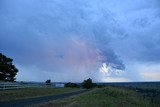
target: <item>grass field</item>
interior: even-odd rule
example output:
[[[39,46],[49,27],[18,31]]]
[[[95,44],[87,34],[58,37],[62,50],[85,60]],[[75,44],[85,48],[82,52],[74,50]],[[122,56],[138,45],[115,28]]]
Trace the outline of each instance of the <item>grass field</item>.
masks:
[[[101,88],[97,89],[99,88],[94,89],[91,91],[81,95],[75,96],[61,100],[54,101],[43,104],[37,105],[34,107],[159,107],[159,105],[153,105],[150,100],[149,98],[143,98],[143,94],[136,92],[135,90],[122,87],[115,87],[107,86],[109,87]]]
[[[42,96],[53,95],[62,93],[76,91],[80,89],[76,88],[58,88],[44,87],[45,88],[39,87],[35,87],[33,88],[26,88],[20,89],[10,90],[0,91],[0,101],[6,101],[18,99],[28,98]]]

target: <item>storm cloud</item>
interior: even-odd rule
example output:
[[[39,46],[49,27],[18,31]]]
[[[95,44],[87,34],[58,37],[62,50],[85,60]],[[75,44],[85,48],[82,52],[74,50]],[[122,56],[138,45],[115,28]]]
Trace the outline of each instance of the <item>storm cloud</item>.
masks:
[[[5,54],[13,58],[20,71],[17,77],[18,80],[37,81],[43,81],[49,78],[55,81],[82,81],[82,80],[90,77],[97,81],[128,81],[143,80],[145,73],[144,68],[142,71],[142,66],[149,64],[151,67],[153,63],[160,64],[160,55],[158,54],[160,51],[160,33],[159,29],[160,21],[160,3],[156,0],[151,1],[151,0],[132,1],[126,0],[122,3],[116,0],[110,1],[103,0],[101,1],[95,0],[91,1],[71,0],[24,0],[26,1],[18,0],[13,1],[9,0],[0,0],[0,51]],[[160,69],[156,66],[158,70],[154,72],[159,73]]]

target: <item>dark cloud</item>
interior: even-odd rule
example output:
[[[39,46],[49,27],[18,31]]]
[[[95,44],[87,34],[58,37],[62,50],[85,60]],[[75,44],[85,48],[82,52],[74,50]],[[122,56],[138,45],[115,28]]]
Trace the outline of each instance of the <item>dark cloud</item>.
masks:
[[[118,70],[124,70],[126,63],[132,61],[153,62],[159,62],[160,56],[158,53],[160,50],[159,46],[160,40],[159,23],[160,25],[158,1],[151,3],[148,1],[140,1],[136,0],[133,2],[126,0],[123,4],[118,1],[108,1],[102,0],[100,3],[98,0],[90,1],[85,1],[73,0],[69,1],[61,0],[62,1],[54,0],[29,0],[25,1],[19,0],[14,1],[6,0],[1,0],[0,3],[0,51],[14,58],[16,63],[23,68],[22,72],[32,67],[38,69],[35,71],[47,74],[52,72],[56,75],[63,73],[73,75],[77,74],[81,75],[79,80],[87,76],[92,76],[91,71],[97,72],[102,63],[109,65]],[[64,76],[64,81],[71,77],[68,76]],[[134,3],[138,4],[136,6],[130,5]]]

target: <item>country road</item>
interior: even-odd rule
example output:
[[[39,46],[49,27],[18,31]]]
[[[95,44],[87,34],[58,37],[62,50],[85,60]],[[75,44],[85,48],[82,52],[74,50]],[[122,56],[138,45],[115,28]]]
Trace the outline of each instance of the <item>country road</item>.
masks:
[[[36,104],[42,103],[50,101],[64,98],[79,94],[89,91],[90,90],[81,90],[79,91],[73,92],[60,94],[48,96],[38,97],[34,98],[22,99],[10,101],[0,102],[0,107],[26,107],[31,105]]]

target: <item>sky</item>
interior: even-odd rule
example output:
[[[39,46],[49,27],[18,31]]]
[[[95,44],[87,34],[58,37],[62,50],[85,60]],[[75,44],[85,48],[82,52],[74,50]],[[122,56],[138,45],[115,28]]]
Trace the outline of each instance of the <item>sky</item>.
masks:
[[[90,78],[95,82],[126,82],[149,81],[160,81],[160,0],[122,0],[124,1],[116,0],[0,0],[0,52],[9,57],[13,58],[15,66],[19,69],[19,71],[16,77],[18,81],[35,81],[43,82],[50,78],[52,82],[81,82],[85,79]]]

